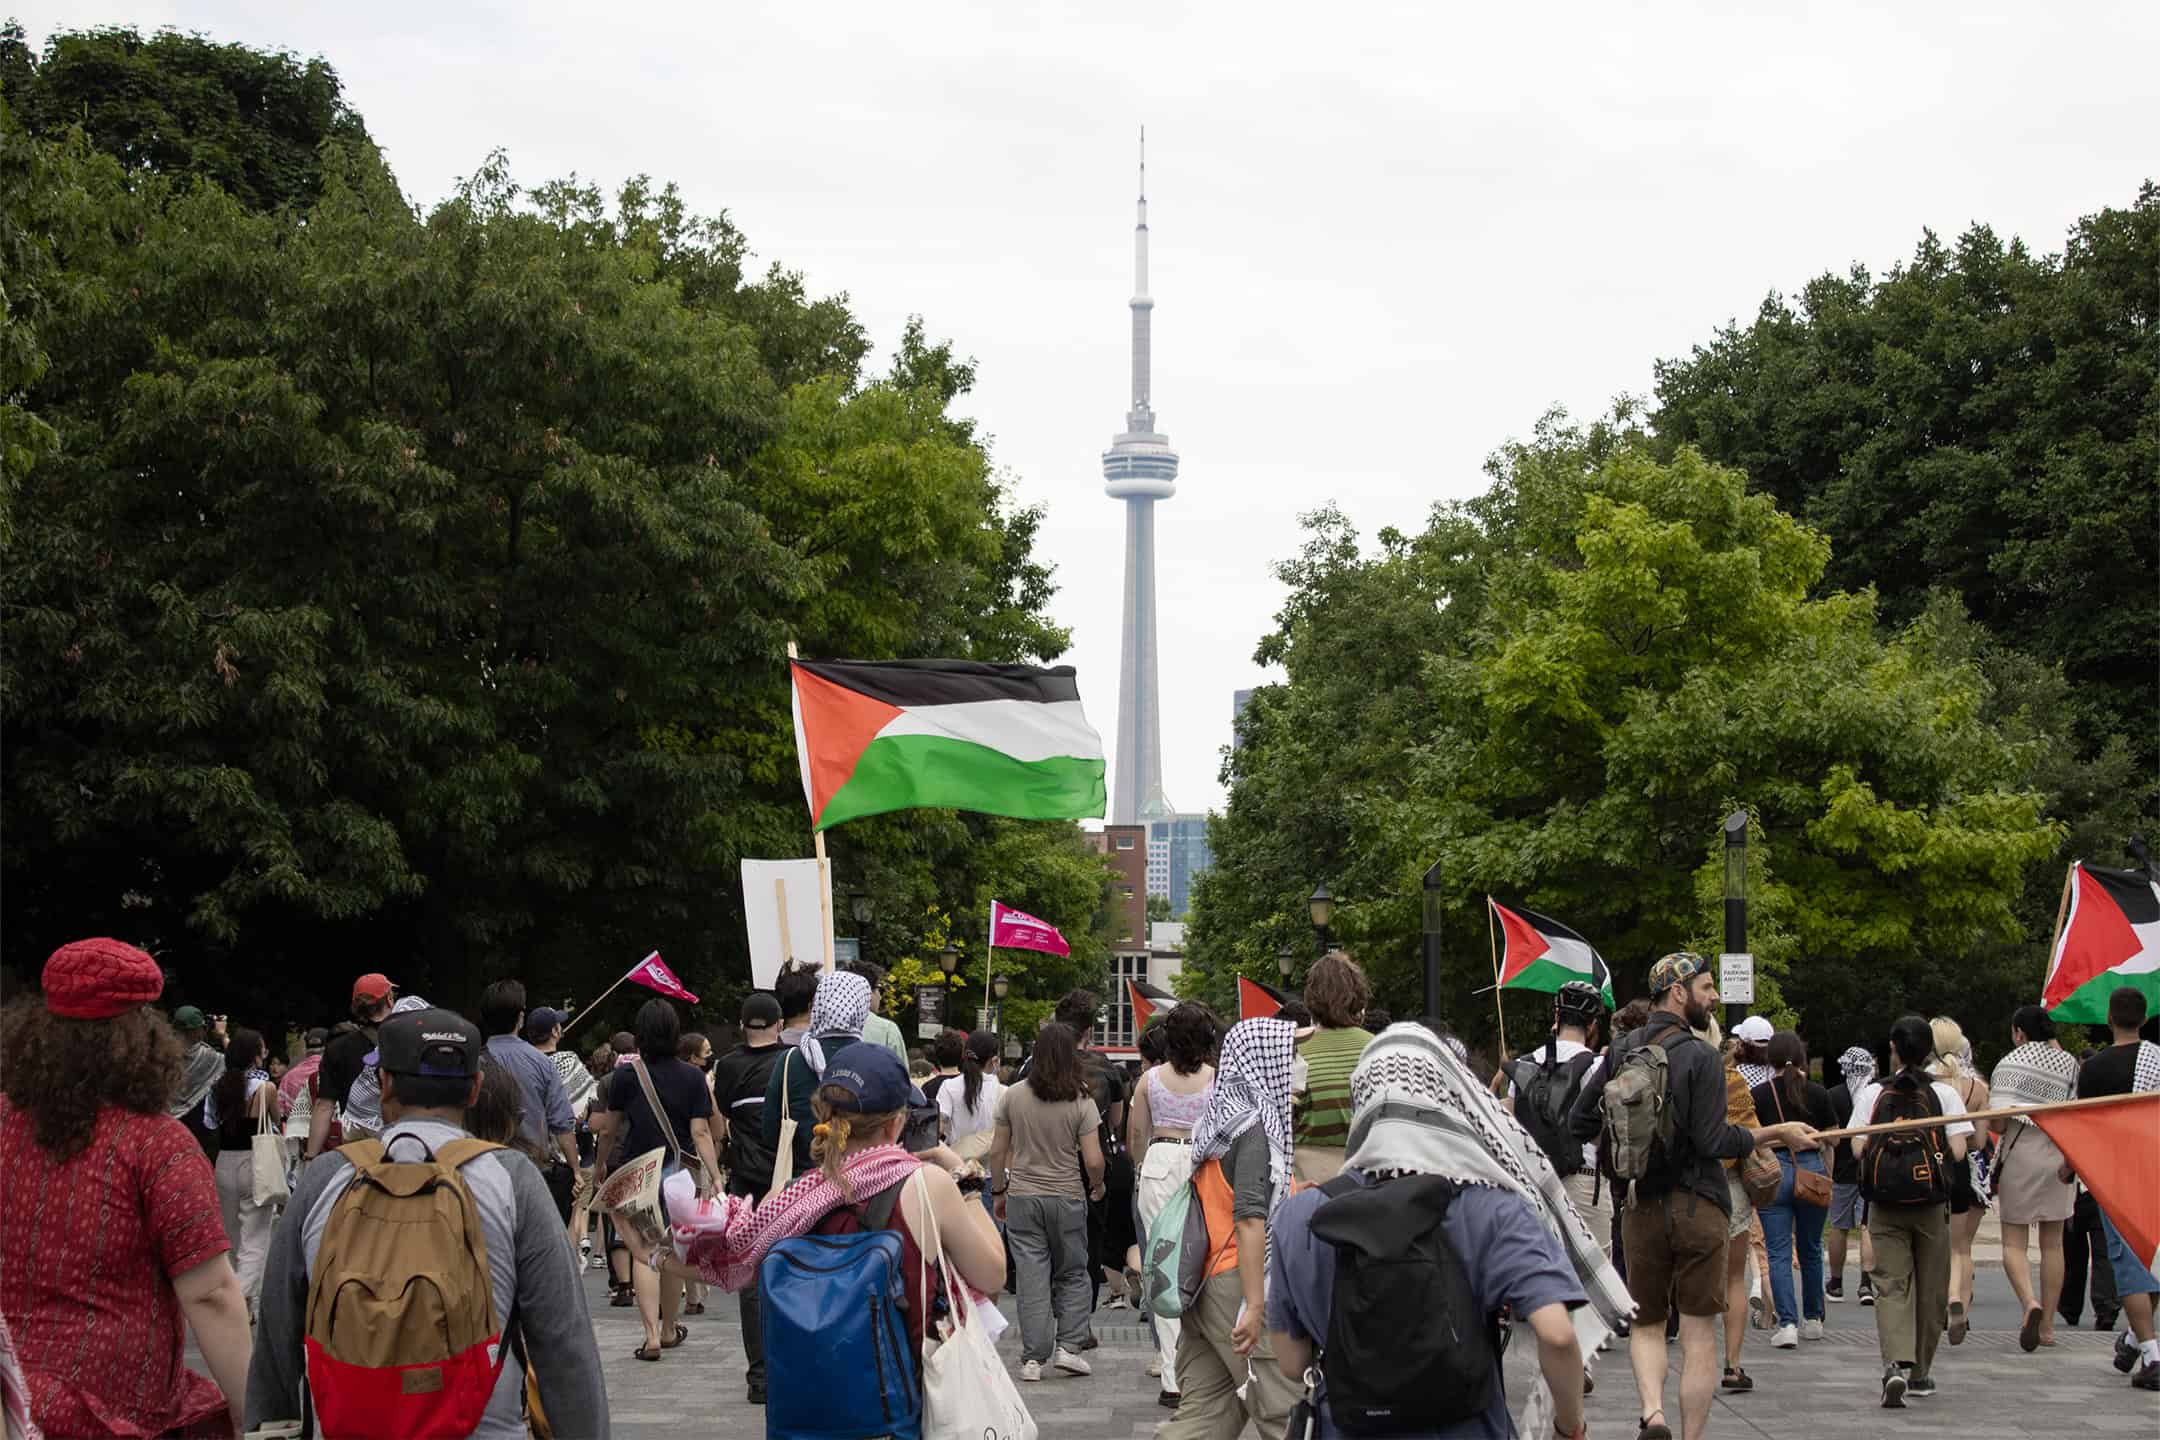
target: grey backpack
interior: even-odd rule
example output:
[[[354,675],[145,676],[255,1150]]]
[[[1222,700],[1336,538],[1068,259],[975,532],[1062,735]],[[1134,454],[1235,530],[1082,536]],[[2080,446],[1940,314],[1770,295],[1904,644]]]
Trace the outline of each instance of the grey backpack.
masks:
[[[1669,1058],[1664,1045],[1650,1042],[1622,1054],[1600,1097],[1605,1156],[1615,1178],[1631,1182],[1646,1179],[1670,1151],[1674,1133],[1674,1119],[1669,1100]]]

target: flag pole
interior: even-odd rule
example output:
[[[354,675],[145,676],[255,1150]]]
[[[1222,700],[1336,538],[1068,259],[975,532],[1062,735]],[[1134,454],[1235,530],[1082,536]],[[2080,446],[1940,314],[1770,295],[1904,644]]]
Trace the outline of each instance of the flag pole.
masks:
[[[991,1004],[992,995],[991,991],[994,954],[995,914],[997,903],[993,897],[990,902],[984,949],[984,994],[981,1010],[987,1013]]]
[[[1504,1072],[1508,1059],[1508,1049],[1505,1033],[1503,998],[1494,905],[1489,894],[1487,898],[1489,943],[1491,948],[1494,979],[1494,992],[1498,1027],[1497,1048],[1497,1063],[1500,1069],[1496,1074]]]
[[[2067,869],[2056,922],[2048,953],[2047,964],[2051,973],[2055,955],[2060,944],[2066,919],[2077,864],[2073,862]],[[2044,973],[2043,982],[2044,990],[2049,978],[2049,974]]]
[[[2154,1092],[2133,1093],[2081,1098],[2046,1104],[1997,1107],[1950,1118],[1930,1117],[1817,1132],[1820,1141],[1833,1142],[1852,1137],[1915,1129],[1938,1128],[1948,1123],[2006,1118],[2058,1112],[2141,1100],[2150,1101]]]
[[[828,974],[835,969],[835,954],[833,920],[831,901],[831,878],[830,865],[822,830],[813,826],[813,847],[819,875],[819,899],[822,939],[822,970]],[[786,654],[790,663],[790,682],[793,687],[792,663],[798,658],[798,644],[792,639],[786,643]]]
[[[638,966],[634,965],[605,990],[600,996],[579,1011],[576,1023],[581,1025],[584,1019],[596,1012],[601,1004],[635,972]]]

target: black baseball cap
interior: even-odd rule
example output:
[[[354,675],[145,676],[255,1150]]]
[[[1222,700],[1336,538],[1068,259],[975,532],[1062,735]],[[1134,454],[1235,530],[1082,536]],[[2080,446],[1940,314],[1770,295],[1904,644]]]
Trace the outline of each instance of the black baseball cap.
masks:
[[[396,1014],[386,1019],[379,1028],[377,1052],[380,1068],[393,1074],[461,1078],[478,1075],[483,1044],[477,1026],[453,1012],[440,1009],[424,1009]]]
[[[772,994],[761,992],[753,992],[744,999],[740,1013],[740,1024],[747,1028],[769,1028],[779,1025],[783,1018],[780,1005]]]

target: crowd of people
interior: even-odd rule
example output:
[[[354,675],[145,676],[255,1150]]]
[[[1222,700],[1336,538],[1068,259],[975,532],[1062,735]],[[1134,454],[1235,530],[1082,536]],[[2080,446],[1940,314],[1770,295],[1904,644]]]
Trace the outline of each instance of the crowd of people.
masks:
[[[893,1323],[916,1358],[926,1341],[1005,1326],[993,1297],[1015,1296],[1018,1385],[1092,1374],[1098,1307],[1133,1306],[1151,1328],[1165,1440],[1387,1433],[1470,1435],[1583,1434],[1595,1352],[1624,1342],[1639,1400],[1638,1440],[1702,1437],[1715,1392],[1753,1389],[1742,1355],[1751,1326],[1781,1349],[1821,1340],[1857,1247],[1859,1304],[1873,1308],[1886,1407],[1937,1393],[1939,1346],[1962,1344],[1971,1325],[1973,1234],[1993,1207],[2027,1352],[2055,1344],[2056,1323],[2124,1324],[2113,1358],[2138,1388],[2160,1390],[2154,1279],[2042,1129],[2024,1118],[1966,1119],[1995,1108],[2160,1089],[2160,1061],[2139,991],[2115,994],[2107,1036],[2080,1065],[2036,1005],[2013,1016],[2008,1053],[1983,1077],[1957,1024],[1911,1014],[1814,1074],[1806,1042],[1754,1015],[1720,1035],[1711,966],[1687,952],[1659,959],[1640,998],[1614,1016],[1587,983],[1562,987],[1540,1045],[1488,1068],[1437,1022],[1377,1025],[1364,971],[1341,950],[1317,960],[1295,1005],[1226,1027],[1203,1003],[1178,1003],[1141,1033],[1135,1063],[1096,1048],[1097,996],[1066,995],[1015,1069],[994,1034],[948,1031],[914,1054],[879,1008],[877,967],[790,968],[740,1007],[740,1042],[722,1053],[658,996],[587,1056],[564,1044],[567,1016],[502,979],[481,992],[477,1024],[369,973],[352,984],[348,1018],[280,1045],[222,1015],[156,1009],[164,976],[142,950],[103,938],[64,946],[45,965],[42,996],[15,1000],[0,1017],[0,1199],[31,1240],[0,1276],[0,1345],[14,1426],[24,1434],[224,1434],[283,1423],[389,1433],[422,1411],[443,1434],[605,1436],[609,1410],[581,1270],[607,1268],[608,1304],[637,1310],[647,1364],[684,1345],[713,1290],[736,1293],[748,1397],[784,1435],[845,1404],[847,1385],[812,1373],[795,1333],[806,1287],[844,1281],[793,1261],[798,1243],[893,1235]],[[657,1150],[673,1226],[662,1240],[597,1204],[611,1172]],[[1511,1408],[1500,1362],[1512,1328],[1534,1346],[1539,1384]],[[1826,1141],[1826,1132],[1903,1120],[1915,1127]],[[183,1363],[191,1330],[210,1376]],[[394,1387],[417,1366],[440,1381]]]

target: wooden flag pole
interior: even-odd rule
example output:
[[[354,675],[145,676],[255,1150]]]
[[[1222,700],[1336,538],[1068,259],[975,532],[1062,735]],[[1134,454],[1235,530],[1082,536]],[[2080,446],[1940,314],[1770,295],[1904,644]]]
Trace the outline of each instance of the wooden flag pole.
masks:
[[[2066,920],[2076,868],[2075,862],[2066,871],[2065,881],[2058,909],[2058,914],[2047,955],[2046,965],[2051,968],[2061,940]],[[2050,974],[2043,972],[2043,990]]]
[[[795,961],[790,929],[784,880],[776,876],[774,883],[775,898],[783,969]]]
[[[822,830],[813,828],[814,855],[818,865],[820,914],[822,937],[822,969],[829,974],[835,967],[835,955],[833,921],[831,902],[831,880],[830,865]],[[790,640],[786,647],[787,657],[791,663],[790,681],[793,686],[792,663],[799,657],[796,641]],[[783,907],[783,933],[785,924]]]
[[[1817,1139],[1823,1142],[1832,1142],[1853,1137],[1906,1130],[1931,1128],[1961,1121],[1989,1120],[2064,1111],[2136,1101],[2151,1101],[2154,1092],[2139,1092],[2130,1094],[2092,1097],[2039,1105],[1998,1107],[1955,1117],[1932,1117],[1818,1132]]]

